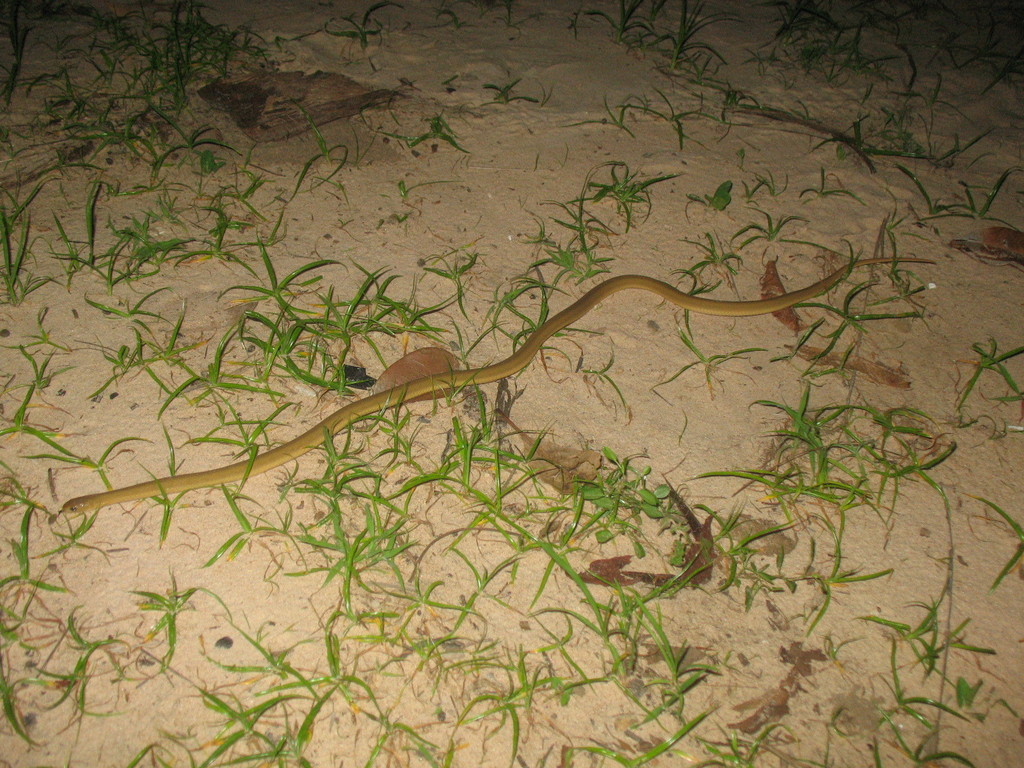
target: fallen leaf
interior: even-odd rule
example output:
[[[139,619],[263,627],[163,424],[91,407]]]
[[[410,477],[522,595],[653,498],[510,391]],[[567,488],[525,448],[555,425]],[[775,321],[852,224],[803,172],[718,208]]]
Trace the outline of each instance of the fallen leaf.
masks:
[[[510,409],[516,398],[509,393],[507,382],[503,380],[499,385],[495,408],[496,415],[515,431],[529,459],[528,464],[537,478],[560,494],[567,495],[573,491],[576,481],[595,481],[603,460],[602,454],[597,450],[569,447],[560,444],[549,433],[542,434],[539,438],[519,428],[510,418]]]
[[[702,525],[689,506],[677,491],[669,484],[669,498],[690,529],[693,540],[684,553],[683,562],[683,572],[678,578],[688,586],[695,587],[707,582],[712,576],[715,557],[714,537],[711,532],[713,518],[709,515]]]
[[[898,369],[854,355],[842,356],[832,353],[822,355],[824,349],[804,345],[796,352],[799,356],[809,361],[830,367],[852,370],[864,374],[870,380],[876,383],[900,389],[907,389],[911,388],[911,382],[901,364]]]
[[[754,708],[754,713],[742,721],[735,723],[729,723],[729,727],[735,728],[745,733],[756,733],[769,723],[776,722],[789,713],[788,700],[802,689],[799,684],[799,679],[809,677],[812,673],[811,662],[818,661],[823,662],[828,660],[826,655],[820,650],[804,650],[802,643],[798,641],[790,644],[788,648],[784,647],[780,648],[780,659],[790,666],[789,672],[776,688],[757,698],[743,702],[732,708],[737,711],[744,711]]]
[[[528,435],[518,432],[525,450],[533,452],[528,464],[537,478],[562,495],[571,493],[577,481],[594,481],[603,459],[600,452],[590,449],[576,449],[560,445],[548,435],[544,435],[538,443]]]
[[[1011,252],[1024,257],[1024,232],[1004,227],[990,227],[982,230],[982,241],[985,246]]]
[[[459,369],[458,359],[448,350],[435,347],[427,347],[410,352],[391,365],[381,374],[372,390],[373,395],[397,387],[417,379],[429,376],[443,376]],[[406,400],[407,403],[434,399],[436,395],[430,393]]]
[[[996,261],[1008,262],[1020,266],[1024,266],[1024,233],[1010,228],[1002,227],[989,227],[981,231],[982,240],[955,239],[947,243],[950,247],[981,259]]]
[[[624,555],[610,558],[600,559],[592,561],[588,569],[581,574],[582,580],[587,583],[607,585],[620,585],[627,586],[641,582],[657,587],[663,586],[678,578],[670,574],[660,573],[653,573],[642,571],[622,570],[631,562],[632,556]]]
[[[760,282],[761,288],[761,299],[767,299],[776,297],[786,293],[776,266],[777,260],[771,260],[765,265],[765,269]],[[792,331],[799,332],[803,326],[800,318],[792,306],[772,313],[775,318]]]

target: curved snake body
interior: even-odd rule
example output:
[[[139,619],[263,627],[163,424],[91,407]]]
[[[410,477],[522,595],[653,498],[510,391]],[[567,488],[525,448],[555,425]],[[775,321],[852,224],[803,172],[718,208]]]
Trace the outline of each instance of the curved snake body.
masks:
[[[305,454],[353,423],[382,410],[428,394],[438,397],[470,385],[482,385],[511,376],[525,368],[551,336],[574,323],[606,298],[620,291],[630,289],[646,290],[682,309],[709,315],[741,317],[772,313],[811,299],[832,287],[853,268],[873,264],[894,264],[889,259],[865,259],[836,271],[808,287],[772,298],[750,301],[719,301],[688,295],[661,281],[641,275],[627,275],[610,278],[598,284],[580,298],[538,327],[515,353],[498,362],[474,369],[452,371],[448,374],[427,376],[347,404],[293,439],[254,458],[209,470],[156,479],[122,488],[74,498],[63,504],[62,512],[81,512],[155,496],[173,496],[193,489],[237,482],[276,468]]]

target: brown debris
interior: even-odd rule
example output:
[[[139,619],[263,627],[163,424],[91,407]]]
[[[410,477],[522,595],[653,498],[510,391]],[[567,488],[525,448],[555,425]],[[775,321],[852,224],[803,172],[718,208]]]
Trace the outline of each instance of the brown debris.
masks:
[[[956,239],[947,243],[950,247],[981,259],[1011,263],[1020,266],[1024,266],[1024,233],[1007,227],[989,227],[981,231],[981,241],[964,239]]]
[[[844,356],[833,353],[824,354],[823,348],[804,345],[797,350],[797,354],[808,361],[829,367],[851,370],[864,374],[872,382],[899,389],[907,389],[911,388],[911,382],[902,365],[896,368],[852,354]]]
[[[810,677],[812,673],[812,662],[821,662],[829,660],[821,650],[804,650],[802,642],[795,642],[786,647],[780,647],[779,654],[782,662],[791,666],[786,676],[775,689],[757,698],[735,705],[732,709],[739,711],[754,709],[754,713],[740,722],[730,723],[728,727],[735,728],[747,734],[757,733],[767,724],[778,721],[789,713],[788,700],[800,690],[800,679]]]
[[[235,123],[247,136],[256,141],[282,140],[309,130],[311,124],[320,126],[336,120],[355,116],[364,108],[390,100],[396,93],[386,89],[370,90],[338,73],[318,72],[308,75],[301,72],[263,72],[235,80],[223,79],[214,81],[198,90],[199,95],[214,107],[229,113]]]
[[[669,498],[684,519],[690,529],[693,540],[684,554],[684,567],[679,579],[688,586],[698,586],[705,583],[712,577],[715,554],[714,538],[711,532],[713,518],[709,515],[702,525],[685,501],[673,487],[669,485]]]
[[[545,433],[537,437],[517,426],[510,417],[510,411],[515,398],[510,395],[507,383],[504,379],[499,385],[495,409],[496,415],[514,431],[527,455],[531,457],[528,463],[535,477],[563,496],[571,493],[577,481],[594,481],[604,459],[599,451],[562,445],[549,434]]]
[[[638,582],[642,582],[657,587],[664,586],[679,578],[671,574],[628,570],[622,570],[632,561],[632,556],[628,555],[614,557],[592,561],[588,569],[580,575],[584,582],[593,584],[629,586]]]
[[[453,354],[445,349],[434,347],[426,347],[410,352],[388,367],[381,375],[372,389],[372,393],[376,394],[400,386],[416,379],[428,376],[443,376],[459,369],[459,362]],[[407,403],[434,399],[435,395],[428,393],[406,400]]]
[[[772,260],[767,262],[760,282],[762,299],[770,299],[786,293],[776,266],[778,260]],[[797,333],[804,327],[800,318],[792,306],[772,313],[774,317],[793,332]]]

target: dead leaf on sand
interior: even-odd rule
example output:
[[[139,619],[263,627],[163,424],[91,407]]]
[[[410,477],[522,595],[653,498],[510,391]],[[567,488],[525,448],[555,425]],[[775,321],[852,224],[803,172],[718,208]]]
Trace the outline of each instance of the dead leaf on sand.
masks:
[[[899,389],[907,389],[911,388],[911,382],[902,365],[896,368],[852,354],[844,356],[833,353],[824,354],[824,349],[805,345],[796,351],[799,356],[820,366],[851,370],[864,374],[872,382]]]
[[[1007,227],[989,227],[981,231],[981,241],[965,239],[956,239],[949,242],[950,247],[981,259],[1010,263],[1020,266],[1024,266],[1024,233]]]
[[[502,381],[499,385],[495,409],[497,416],[511,428],[520,441],[528,460],[528,465],[538,479],[562,495],[571,493],[577,481],[595,481],[603,460],[602,454],[597,450],[565,446],[560,443],[549,433],[536,434],[522,429],[510,419],[510,411],[515,398],[510,395],[507,381]]]
[[[777,260],[767,261],[760,283],[762,299],[770,299],[786,293],[776,266]],[[775,318],[792,331],[799,332],[803,326],[801,319],[792,306],[772,313]]]
[[[982,230],[982,241],[987,247],[1001,249],[1012,253],[1017,256],[1024,257],[1024,233],[1007,227],[990,227]]]
[[[391,365],[381,374],[372,390],[373,395],[397,387],[411,381],[428,376],[437,376],[446,375],[460,368],[457,358],[447,350],[435,347],[426,347],[410,352]],[[429,393],[405,400],[408,403],[434,399],[434,395]]]
[[[598,559],[591,562],[587,570],[580,574],[584,582],[593,584],[629,586],[638,582],[642,582],[656,587],[660,587],[670,583],[678,577],[672,574],[664,573],[652,573],[643,571],[623,570],[631,561],[633,556],[627,555]]]
[[[791,697],[801,690],[800,680],[812,676],[812,662],[823,662],[828,660],[826,655],[820,650],[804,650],[802,642],[795,642],[786,647],[780,647],[779,651],[780,659],[786,664],[790,665],[790,670],[776,688],[757,698],[734,705],[733,710],[740,711],[754,709],[753,714],[739,722],[729,724],[728,726],[749,734],[759,732],[767,723],[776,722],[789,713],[788,703]]]

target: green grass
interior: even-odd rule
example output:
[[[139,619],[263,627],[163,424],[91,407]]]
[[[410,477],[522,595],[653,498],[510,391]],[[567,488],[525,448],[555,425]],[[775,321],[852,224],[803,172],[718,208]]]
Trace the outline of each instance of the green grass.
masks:
[[[672,71],[685,69],[703,73],[712,62],[726,62],[711,44],[703,40],[703,30],[722,22],[735,21],[735,17],[728,14],[707,12],[706,2],[682,0],[678,5],[661,0],[618,0],[613,10],[584,10],[585,15],[602,19],[611,27],[614,42],[631,47],[652,49],[664,53],[667,68]]]
[[[366,8],[361,15],[354,14],[348,14],[342,17],[336,28],[331,29],[331,21],[324,25],[324,31],[329,35],[358,42],[361,49],[365,50],[368,46],[371,39],[379,39],[384,25],[374,17],[378,11],[389,6],[398,6],[395,2],[383,1],[374,3]]]
[[[0,572],[0,730],[26,765],[93,759],[64,735],[107,740],[143,700],[166,706],[106,758],[111,765],[321,765],[340,743],[354,764],[751,765],[859,760],[880,765],[970,764],[967,751],[1020,705],[987,663],[998,664],[968,601],[978,558],[956,550],[962,509],[995,533],[1001,548],[982,573],[989,599],[1007,599],[1024,545],[1013,497],[954,473],[957,445],[1008,446],[1020,401],[1019,338],[964,343],[942,414],[916,408],[915,396],[867,385],[844,367],[796,369],[771,318],[702,322],[643,298],[636,311],[674,342],[671,361],[599,338],[588,319],[552,340],[522,382],[568,421],[527,425],[526,441],[506,424],[488,390],[465,389],[435,406],[382,411],[299,461],[233,486],[70,516],[51,513],[72,487],[98,489],[251,457],[285,440],[364,387],[361,368],[381,369],[411,347],[448,346],[468,365],[500,357],[607,272],[659,271],[695,295],[754,298],[762,258],[818,252],[860,256],[863,237],[837,242],[831,217],[885,211],[875,255],[935,255],[947,222],[1012,219],[1017,166],[992,167],[985,130],[962,142],[935,119],[954,97],[909,41],[919,19],[888,9],[804,1],[772,3],[774,25],[744,67],[844,94],[833,125],[797,106],[766,107],[714,42],[732,26],[704,2],[627,1],[582,6],[563,42],[620,49],[653,73],[636,95],[604,101],[604,117],[557,125],[568,147],[546,201],[523,202],[536,227],[529,235],[451,219],[464,194],[503,200],[513,222],[515,192],[507,178],[477,184],[466,171],[513,101],[552,109],[554,87],[514,76],[481,84],[496,106],[462,111],[442,101],[364,118],[350,140],[315,125],[288,164],[228,141],[206,124],[193,93],[205,81],[267,60],[271,51],[251,32],[210,23],[198,2],[116,13],[71,8],[78,35],[65,36],[31,4],[2,4],[6,50],[0,92],[6,104],[43,103],[29,124],[4,126],[0,149],[16,168],[42,130],[59,145],[34,180],[7,188],[0,201],[2,331],[0,509],[6,567]],[[833,292],[803,305],[810,324],[794,341],[847,361],[900,328],[908,344],[930,344],[921,282],[929,269],[856,271]],[[538,28],[512,4],[442,2],[425,28],[395,2],[342,9],[321,30],[366,65],[391,54],[395,36],[499,28],[525,45]],[[586,580],[591,561],[631,553],[637,572],[678,574],[693,543],[703,546],[714,575],[705,585],[601,585]],[[786,677],[770,667],[784,638],[825,656],[794,699],[748,733],[735,725]],[[998,91],[1016,81],[1021,54],[962,29],[942,53]],[[604,466],[561,494],[535,476],[544,430],[568,450],[598,449]],[[705,448],[692,413],[750,413],[749,441],[764,453],[758,464]],[[760,133],[742,124],[759,110],[812,137],[794,169],[759,162]],[[909,568],[892,537],[924,509],[950,540],[912,563],[940,576],[903,589]],[[813,691],[853,680],[864,684],[874,730],[847,731],[840,706]],[[608,430],[575,436],[573,413],[604,407]],[[58,71],[37,73],[32,56],[44,41],[62,56]],[[311,222],[306,208],[327,203],[343,224]],[[662,422],[629,422],[662,397]],[[714,174],[694,176],[697,151],[714,158]],[[801,388],[755,395],[765,378]],[[648,233],[670,243],[673,251],[648,254]],[[711,520],[711,536],[695,541],[696,515]],[[373,155],[386,141],[403,149],[383,163]],[[786,267],[810,280],[814,270],[794,257]],[[880,534],[875,549],[854,545],[865,531]],[[864,660],[881,647],[884,664],[866,669]],[[874,177],[847,152],[878,163]],[[677,442],[647,439],[655,427]],[[918,8],[926,22],[946,11]]]
[[[29,274],[29,263],[33,245],[31,235],[32,227],[29,207],[41,189],[41,185],[36,185],[23,200],[18,200],[5,190],[3,195],[7,198],[0,203],[0,249],[2,249],[3,261],[0,265],[0,272],[6,303],[18,304],[29,294],[45,285],[49,278]]]

